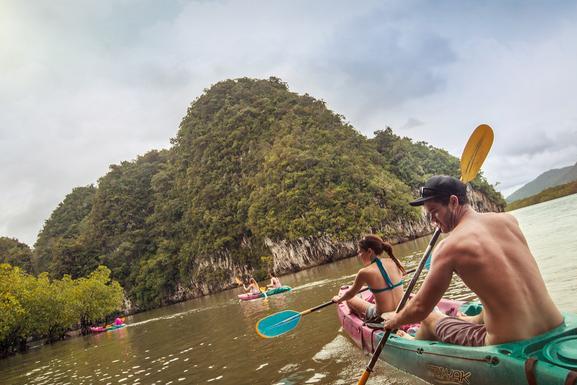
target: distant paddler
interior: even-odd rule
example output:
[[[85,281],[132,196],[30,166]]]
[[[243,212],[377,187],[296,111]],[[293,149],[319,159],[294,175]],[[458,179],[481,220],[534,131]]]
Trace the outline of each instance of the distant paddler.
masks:
[[[273,270],[269,270],[268,275],[269,273],[270,283],[271,284],[267,284],[267,288],[269,289],[273,289],[282,287],[282,285],[279,278],[276,276]]]
[[[246,293],[248,293],[256,295],[261,293],[261,289],[256,281],[253,277],[250,277],[248,282],[248,286],[242,281],[238,278],[235,277],[237,284],[242,285],[243,288]]]

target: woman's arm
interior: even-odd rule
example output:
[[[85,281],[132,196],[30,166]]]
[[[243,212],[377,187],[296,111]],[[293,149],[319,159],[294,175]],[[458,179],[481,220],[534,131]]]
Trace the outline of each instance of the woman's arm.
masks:
[[[337,296],[333,297],[333,302],[338,303],[342,303],[340,302],[346,301],[354,297],[361,289],[365,283],[365,273],[361,268],[357,274],[354,282],[352,286],[341,296]]]

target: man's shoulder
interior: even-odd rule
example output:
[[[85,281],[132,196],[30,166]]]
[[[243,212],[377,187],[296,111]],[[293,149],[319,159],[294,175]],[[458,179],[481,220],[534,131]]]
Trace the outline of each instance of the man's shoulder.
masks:
[[[478,249],[482,238],[482,231],[478,225],[471,224],[458,229],[460,231],[454,231],[450,236],[443,240],[442,245],[439,251],[440,253],[445,255],[449,258],[473,251]]]
[[[490,222],[494,223],[498,222],[505,223],[515,223],[517,222],[516,218],[512,215],[508,213],[504,212],[488,212],[484,213],[478,213],[479,217],[481,220]]]

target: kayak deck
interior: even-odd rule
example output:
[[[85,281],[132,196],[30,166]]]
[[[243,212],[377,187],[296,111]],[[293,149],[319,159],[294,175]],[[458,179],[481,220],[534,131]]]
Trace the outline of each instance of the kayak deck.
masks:
[[[527,384],[525,369],[526,361],[531,358],[537,359],[533,372],[538,384],[554,385],[564,383],[571,370],[577,370],[577,316],[573,314],[565,314],[565,322],[554,330],[528,340],[504,344],[480,347],[471,347],[448,344],[436,341],[412,340],[395,335],[391,335],[379,358],[401,370],[405,371],[433,384],[506,384],[510,385]],[[338,317],[344,331],[361,349],[368,353],[373,353],[385,333],[382,329],[372,329],[348,308],[347,303],[337,304]],[[443,299],[438,306],[442,312],[455,314],[456,310],[468,304],[462,302]],[[366,300],[371,294],[365,291],[362,295]],[[349,287],[341,287],[341,294]]]

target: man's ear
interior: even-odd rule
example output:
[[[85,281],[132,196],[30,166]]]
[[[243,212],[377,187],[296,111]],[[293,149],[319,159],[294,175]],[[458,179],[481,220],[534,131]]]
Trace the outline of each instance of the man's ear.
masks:
[[[451,195],[449,199],[449,204],[452,208],[456,208],[459,204],[459,200],[457,196],[455,195]]]

